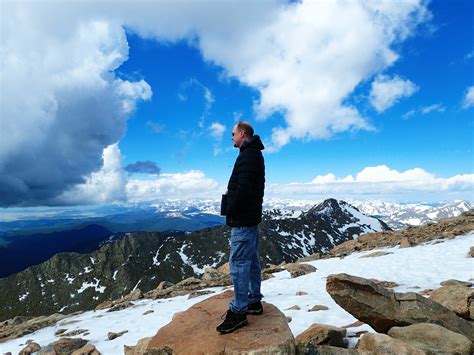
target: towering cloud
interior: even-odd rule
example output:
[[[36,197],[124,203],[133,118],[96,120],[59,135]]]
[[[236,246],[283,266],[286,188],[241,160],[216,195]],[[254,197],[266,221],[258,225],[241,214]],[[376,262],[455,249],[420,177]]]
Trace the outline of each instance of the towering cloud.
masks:
[[[293,139],[323,139],[346,130],[371,129],[370,124],[348,99],[358,85],[383,72],[396,61],[398,44],[411,35],[418,24],[430,16],[422,0],[409,0],[401,2],[355,1],[346,2],[326,1],[305,1],[290,3],[278,0],[265,1],[223,2],[6,2],[2,3],[0,51],[1,55],[0,78],[2,88],[0,158],[0,205],[28,205],[56,203],[56,197],[76,186],[85,183],[92,173],[101,171],[103,150],[120,140],[125,131],[127,119],[138,101],[151,99],[152,90],[145,80],[127,81],[117,77],[115,72],[129,55],[125,29],[142,37],[169,43],[183,39],[200,50],[204,59],[222,68],[224,76],[235,78],[260,93],[253,106],[262,120],[276,113],[282,113],[285,121],[273,129],[270,150],[278,150]]]

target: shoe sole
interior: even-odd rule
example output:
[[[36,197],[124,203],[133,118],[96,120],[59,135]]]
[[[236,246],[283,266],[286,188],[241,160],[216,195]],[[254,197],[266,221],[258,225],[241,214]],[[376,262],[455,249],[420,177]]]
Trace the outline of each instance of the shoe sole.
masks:
[[[248,324],[248,320],[244,320],[236,325],[232,328],[227,330],[217,330],[222,334],[226,334],[234,331]]]
[[[259,310],[253,311],[247,311],[247,314],[252,315],[261,315],[263,313],[263,309]]]

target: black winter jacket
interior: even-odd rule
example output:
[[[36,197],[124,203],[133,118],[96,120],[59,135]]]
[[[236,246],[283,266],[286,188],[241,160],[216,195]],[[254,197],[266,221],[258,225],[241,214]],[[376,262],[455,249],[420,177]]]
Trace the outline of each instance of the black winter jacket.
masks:
[[[240,148],[240,152],[237,158],[228,184],[227,199],[226,224],[233,227],[254,226],[259,224],[262,219],[262,206],[264,193],[265,173],[264,159],[261,151],[265,149],[258,135],[255,135],[243,143]]]

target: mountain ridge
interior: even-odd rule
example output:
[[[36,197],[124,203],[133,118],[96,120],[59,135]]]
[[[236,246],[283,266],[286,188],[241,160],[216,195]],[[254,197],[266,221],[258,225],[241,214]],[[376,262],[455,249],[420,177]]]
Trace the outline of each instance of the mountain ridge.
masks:
[[[156,288],[161,281],[177,282],[188,277],[202,275],[205,267],[218,267],[226,262],[229,252],[230,229],[224,225],[189,233],[179,232],[150,232],[128,233],[120,240],[102,246],[99,250],[89,254],[58,254],[46,262],[0,280],[0,320],[19,315],[40,315],[61,312],[69,313],[80,310],[89,309],[104,301],[118,298],[138,287],[145,291]],[[259,229],[261,237],[260,250],[262,264],[278,264],[283,261],[290,262],[317,252],[327,252],[335,246],[368,231],[379,231],[389,229],[382,221],[361,214],[354,216],[351,211],[356,211],[343,201],[331,200],[333,207],[338,206],[330,214],[307,212],[296,218],[272,218],[272,213],[265,214]],[[372,223],[367,224],[365,218]],[[359,220],[363,215],[364,221]]]

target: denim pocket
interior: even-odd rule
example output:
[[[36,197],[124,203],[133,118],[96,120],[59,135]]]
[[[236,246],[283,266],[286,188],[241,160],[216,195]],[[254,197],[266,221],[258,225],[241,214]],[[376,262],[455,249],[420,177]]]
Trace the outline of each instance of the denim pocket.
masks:
[[[231,234],[231,242],[236,242],[249,241],[251,237],[251,235],[246,227],[239,227],[237,228],[233,228]]]

